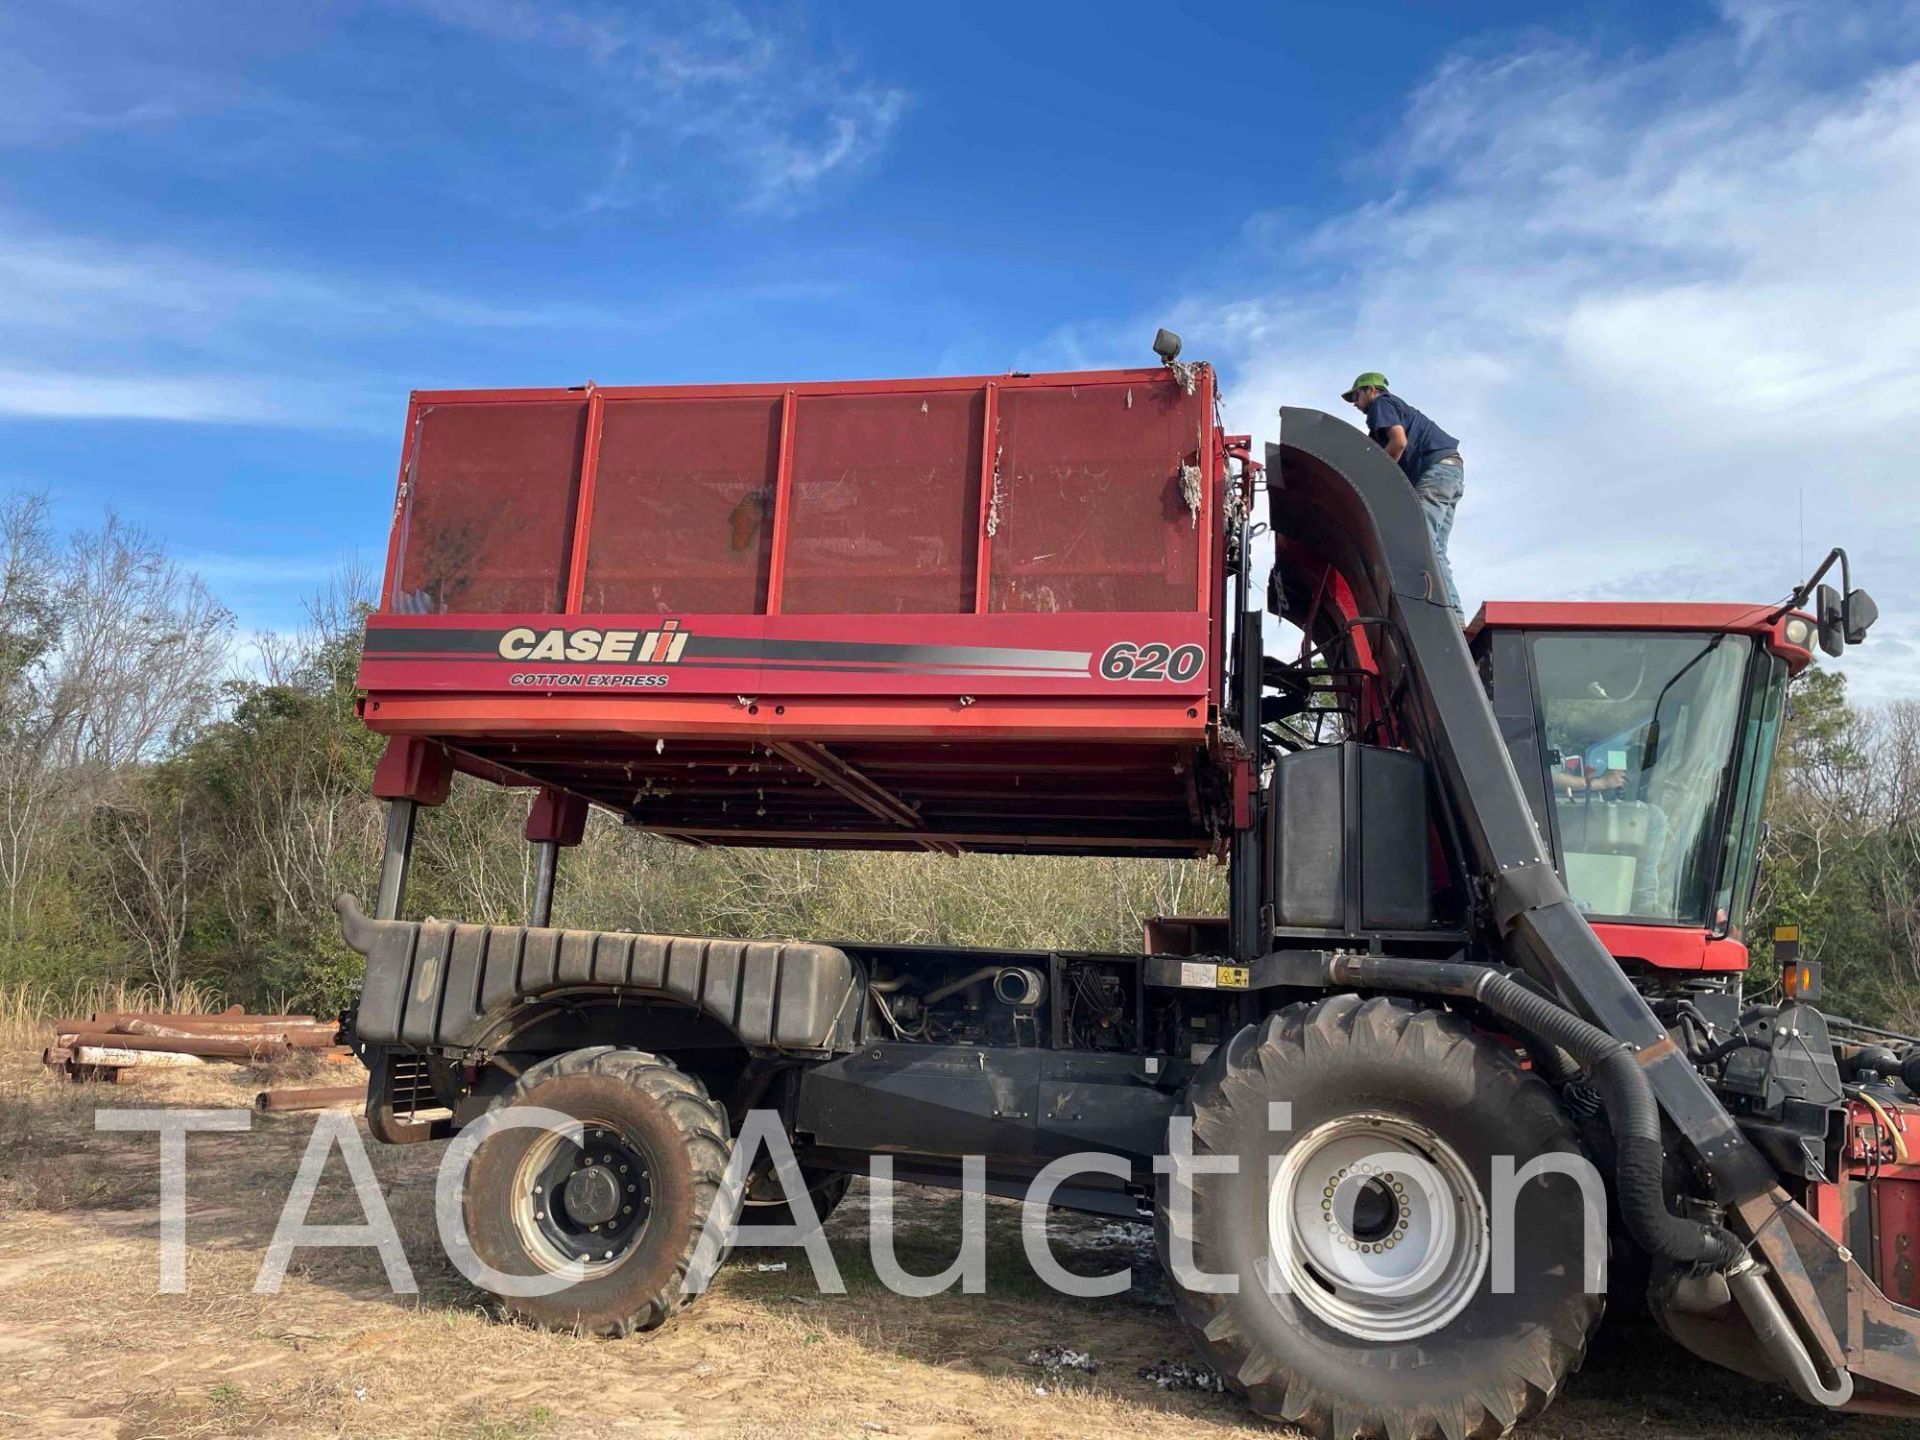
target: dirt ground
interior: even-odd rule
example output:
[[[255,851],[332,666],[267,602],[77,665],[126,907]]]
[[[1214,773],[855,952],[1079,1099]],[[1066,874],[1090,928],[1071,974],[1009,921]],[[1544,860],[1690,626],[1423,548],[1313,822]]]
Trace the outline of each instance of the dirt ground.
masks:
[[[1085,1219],[1061,1227],[1058,1249],[1069,1267],[1096,1274],[1130,1263],[1136,1282],[1126,1296],[1102,1301],[1064,1298],[1043,1286],[1023,1261],[1016,1206],[990,1208],[989,1293],[906,1300],[880,1286],[867,1256],[865,1192],[855,1189],[828,1228],[849,1293],[817,1294],[801,1255],[736,1255],[701,1302],[663,1330],[617,1343],[536,1331],[502,1320],[442,1257],[432,1235],[432,1186],[441,1146],[367,1147],[420,1290],[396,1297],[373,1249],[298,1251],[278,1295],[254,1295],[254,1280],[314,1121],[311,1115],[255,1116],[249,1133],[194,1136],[189,1142],[188,1294],[158,1294],[158,1144],[152,1135],[95,1133],[98,1105],[247,1105],[261,1080],[229,1066],[142,1076],[119,1086],[72,1085],[18,1052],[0,1057],[0,1425],[10,1434],[53,1437],[424,1436],[487,1440],[545,1436],[850,1437],[1273,1437],[1287,1432],[1251,1421],[1234,1396],[1159,1387],[1140,1370],[1191,1358],[1157,1275],[1146,1228]],[[1920,1428],[1811,1414],[1785,1396],[1674,1354],[1644,1323],[1610,1317],[1587,1367],[1529,1437],[1920,1437]],[[908,1189],[898,1254],[913,1272],[942,1270],[957,1250],[958,1197]],[[310,1220],[354,1224],[362,1218],[337,1155]],[[1087,1352],[1097,1371],[1052,1375],[1025,1362],[1048,1345]]]

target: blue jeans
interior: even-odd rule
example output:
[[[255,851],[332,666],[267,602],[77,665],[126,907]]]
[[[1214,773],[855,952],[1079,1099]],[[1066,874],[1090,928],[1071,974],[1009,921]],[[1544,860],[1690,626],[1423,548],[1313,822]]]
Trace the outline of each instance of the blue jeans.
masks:
[[[1464,619],[1460,599],[1451,569],[1447,548],[1456,510],[1464,490],[1464,466],[1458,456],[1431,462],[1421,474],[1415,488],[1430,534],[1447,602],[1458,618]]]

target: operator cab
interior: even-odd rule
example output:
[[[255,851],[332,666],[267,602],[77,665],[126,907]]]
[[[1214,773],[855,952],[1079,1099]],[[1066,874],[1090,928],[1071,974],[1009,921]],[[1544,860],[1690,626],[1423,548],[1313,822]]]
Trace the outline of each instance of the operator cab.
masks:
[[[1534,817],[1571,894],[1612,954],[1659,970],[1730,971],[1745,968],[1744,924],[1757,865],[1766,790],[1789,678],[1809,664],[1814,622],[1801,613],[1741,605],[1488,602],[1469,626],[1469,640]]]

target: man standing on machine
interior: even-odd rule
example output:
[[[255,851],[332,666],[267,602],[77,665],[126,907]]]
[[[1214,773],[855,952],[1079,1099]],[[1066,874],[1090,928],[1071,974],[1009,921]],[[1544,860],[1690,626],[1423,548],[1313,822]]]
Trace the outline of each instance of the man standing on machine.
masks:
[[[1397,462],[1413,486],[1424,513],[1450,608],[1464,621],[1459,594],[1450,567],[1448,544],[1456,509],[1464,490],[1464,468],[1456,440],[1410,403],[1388,392],[1387,378],[1377,371],[1360,374],[1342,397],[1365,414],[1369,436]]]

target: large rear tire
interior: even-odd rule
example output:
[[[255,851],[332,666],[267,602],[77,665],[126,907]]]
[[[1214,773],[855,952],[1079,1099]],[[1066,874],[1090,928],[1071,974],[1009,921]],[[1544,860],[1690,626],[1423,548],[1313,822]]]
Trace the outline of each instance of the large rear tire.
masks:
[[[727,1116],[696,1079],[660,1057],[634,1050],[601,1047],[571,1052],[530,1067],[501,1099],[502,1106],[542,1106],[582,1122],[581,1143],[533,1129],[503,1129],[483,1140],[469,1167],[463,1202],[465,1223],[475,1255],[494,1269],[516,1277],[552,1274],[568,1262],[583,1265],[584,1278],[550,1296],[501,1298],[507,1309],[539,1325],[614,1336],[655,1328],[691,1302],[683,1284],[727,1166],[729,1151]]]
[[[1509,1050],[1452,1015],[1398,1001],[1345,995],[1285,1009],[1222,1045],[1196,1076],[1178,1113],[1192,1118],[1194,1156],[1236,1156],[1235,1174],[1189,1170],[1159,1179],[1155,1235],[1177,1305],[1202,1355],[1261,1414],[1328,1440],[1485,1440],[1540,1412],[1579,1363],[1605,1303],[1583,1280],[1583,1191],[1564,1174],[1534,1179],[1521,1190],[1513,1219],[1514,1287],[1495,1294],[1489,1271],[1493,1157],[1511,1155],[1517,1168],[1547,1153],[1580,1155],[1577,1138],[1550,1087],[1518,1066]],[[1235,1294],[1184,1285],[1172,1266],[1178,1229],[1199,1273],[1235,1276]]]

